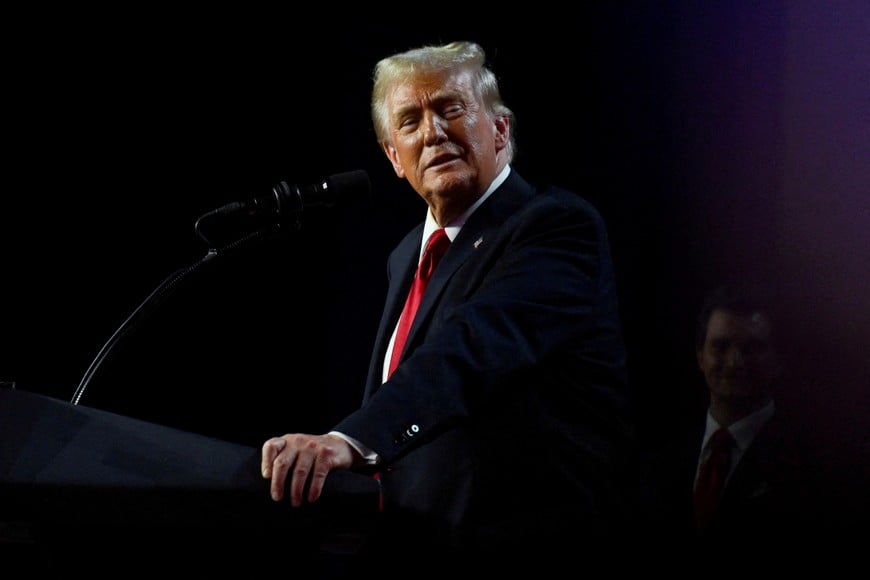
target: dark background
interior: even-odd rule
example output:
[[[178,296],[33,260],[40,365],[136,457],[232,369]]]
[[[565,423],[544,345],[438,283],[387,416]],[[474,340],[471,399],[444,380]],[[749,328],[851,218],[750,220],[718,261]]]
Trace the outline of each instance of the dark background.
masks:
[[[309,15],[157,12],[137,14],[11,13],[7,23],[19,40],[7,40],[4,80],[4,189],[0,203],[0,379],[68,401],[102,345],[163,279],[199,260],[209,247],[193,232],[197,216],[226,203],[268,194],[277,181],[305,184],[342,171],[365,169],[373,182],[371,200],[303,216],[302,228],[225,255],[185,278],[168,300],[118,345],[87,387],[82,404],[255,446],[270,436],[296,431],[321,432],[358,404],[386,285],[387,252],[424,215],[424,203],[396,176],[374,140],[369,114],[370,73],[377,59],[423,43],[472,38],[483,45],[502,84],[503,99],[516,112],[517,168],[527,179],[570,187],[597,205],[609,226],[642,434],[653,439],[696,405],[701,386],[692,348],[693,319],[704,288],[722,279],[757,276],[778,286],[788,318],[790,380],[783,404],[801,414],[844,478],[867,458],[870,409],[867,355],[870,345],[870,106],[868,5],[863,1],[584,3],[564,13],[524,11],[473,23],[462,14],[394,15],[371,11],[336,19],[338,11],[314,7]]]

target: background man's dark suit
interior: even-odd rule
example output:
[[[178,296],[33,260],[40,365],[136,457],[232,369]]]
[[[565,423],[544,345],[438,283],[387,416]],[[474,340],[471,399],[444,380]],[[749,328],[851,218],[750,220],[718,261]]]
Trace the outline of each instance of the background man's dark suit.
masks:
[[[739,533],[744,536],[764,537],[771,532],[779,536],[799,534],[804,535],[813,528],[809,527],[818,515],[815,510],[818,499],[812,492],[816,477],[809,452],[801,442],[801,435],[780,412],[775,414],[761,429],[733,470],[717,510],[714,514],[708,533],[717,534]]]
[[[534,189],[515,172],[470,217],[435,271],[410,334],[403,364],[395,371],[388,386],[381,387],[382,366],[389,338],[400,312],[419,253],[422,225],[408,233],[388,260],[389,290],[371,361],[364,405],[335,428],[366,443],[380,454],[386,466],[382,479],[387,510],[410,515],[423,512],[443,514],[443,521],[430,522],[435,528],[456,525],[488,546],[487,534],[498,525],[518,547],[528,548],[530,541],[550,542],[555,534],[573,543],[583,534],[606,535],[606,529],[624,523],[628,502],[620,483],[630,461],[631,435],[624,422],[628,416],[625,358],[606,231],[598,213],[576,194],[554,188]],[[474,340],[476,334],[487,334],[486,340]],[[511,472],[515,477],[496,477]]]
[[[704,557],[716,552],[725,561],[737,562],[759,558],[766,563],[780,557],[810,543],[819,549],[830,531],[826,524],[824,506],[827,500],[817,459],[798,423],[784,412],[778,409],[759,431],[731,473],[720,501],[707,529],[697,530],[694,523],[692,497],[697,463],[704,431],[704,415],[677,440],[650,454],[644,474],[643,485],[646,501],[652,515],[651,525],[655,546],[663,554]]]

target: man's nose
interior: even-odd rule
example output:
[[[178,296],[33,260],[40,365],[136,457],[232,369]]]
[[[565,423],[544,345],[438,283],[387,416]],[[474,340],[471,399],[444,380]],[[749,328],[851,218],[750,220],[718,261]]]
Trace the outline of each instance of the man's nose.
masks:
[[[427,145],[433,145],[442,142],[447,139],[446,130],[446,121],[438,115],[434,114],[429,114],[424,116],[423,124],[424,140]]]

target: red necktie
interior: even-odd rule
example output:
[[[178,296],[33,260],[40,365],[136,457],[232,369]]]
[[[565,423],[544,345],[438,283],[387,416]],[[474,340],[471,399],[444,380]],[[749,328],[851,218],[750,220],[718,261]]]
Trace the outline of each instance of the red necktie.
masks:
[[[394,371],[401,357],[407,337],[415,315],[421,301],[423,293],[435,267],[450,245],[450,241],[443,228],[439,228],[431,234],[416,273],[401,315],[390,359],[388,377]]]
[[[711,439],[711,454],[701,466],[694,493],[695,517],[697,528],[705,528],[709,522],[712,514],[720,498],[729,467],[730,461],[730,447],[735,442],[726,428],[719,428],[713,435]]]

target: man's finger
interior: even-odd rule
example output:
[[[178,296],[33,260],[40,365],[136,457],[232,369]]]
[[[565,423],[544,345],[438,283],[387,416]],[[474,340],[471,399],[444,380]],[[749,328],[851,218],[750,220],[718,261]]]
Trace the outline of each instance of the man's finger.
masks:
[[[263,478],[267,479],[272,476],[273,463],[278,454],[286,447],[286,441],[282,438],[273,438],[266,441],[263,445],[261,452],[261,473]]]
[[[308,496],[308,502],[315,502],[320,496],[325,483],[326,478],[329,472],[329,469],[317,469],[312,474],[310,480],[310,484]]]
[[[297,459],[297,464],[293,470],[290,494],[291,494],[291,504],[295,507],[302,505],[303,496],[305,488],[308,482],[308,477],[311,468],[309,464],[301,464]]]

